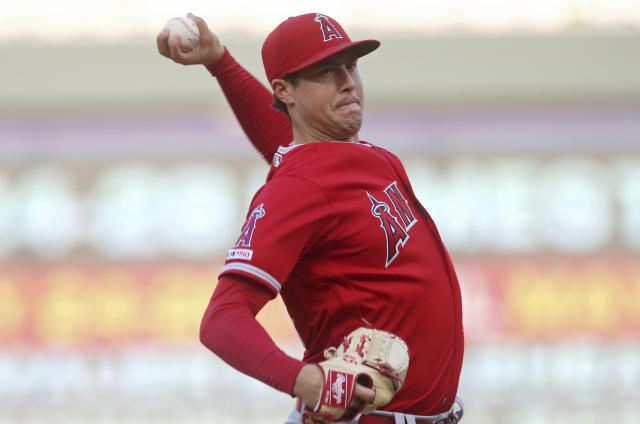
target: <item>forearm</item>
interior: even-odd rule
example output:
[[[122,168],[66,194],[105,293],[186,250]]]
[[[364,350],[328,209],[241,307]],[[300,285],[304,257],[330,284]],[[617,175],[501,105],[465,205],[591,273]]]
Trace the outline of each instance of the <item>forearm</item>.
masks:
[[[203,318],[200,330],[200,339],[203,344],[231,366],[243,373],[259,380],[283,392],[292,395],[295,381],[304,363],[288,355],[279,348],[254,317],[270,296],[266,288],[259,287],[254,283],[234,277],[222,277]]]
[[[286,115],[271,106],[274,100],[272,92],[269,90],[244,68],[236,62],[226,48],[223,57],[216,63],[207,67],[211,74],[216,77],[223,92],[242,128],[255,148],[262,154],[269,164],[279,145],[288,145],[292,140],[292,134],[291,123]]]

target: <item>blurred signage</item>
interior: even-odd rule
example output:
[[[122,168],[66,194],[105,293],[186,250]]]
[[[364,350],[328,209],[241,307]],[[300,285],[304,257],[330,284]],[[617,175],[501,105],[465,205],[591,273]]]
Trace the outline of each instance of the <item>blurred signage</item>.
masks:
[[[220,266],[204,262],[143,262],[137,263],[97,262],[87,263],[4,265],[0,267],[0,345],[106,346],[146,343],[197,344],[200,320],[213,292]],[[637,255],[618,257],[586,257],[494,258],[488,257],[454,258],[461,282],[463,294],[466,338],[472,344],[506,339],[553,340],[580,337],[612,339],[638,338],[640,333],[640,259]],[[286,345],[297,344],[297,337],[279,297],[260,312],[259,319],[276,340]]]
[[[128,342],[160,341],[173,342],[198,341],[198,325],[215,285],[220,267],[207,264],[136,264],[96,263],[77,265],[72,264],[16,266],[2,267],[0,273],[0,344],[17,343],[55,345],[67,345],[116,344]]]
[[[482,342],[509,339],[528,339],[540,341],[562,340],[566,338],[627,339],[637,340],[640,333],[640,255],[622,257],[616,256],[584,256],[576,257],[546,256],[534,258],[509,257],[476,259],[456,261],[463,291],[464,315],[473,319],[465,320],[465,333],[469,341]]]
[[[137,259],[169,257],[194,259],[223,254],[238,235],[251,197],[265,180],[267,167],[259,162],[236,162],[232,160],[163,162],[146,160],[137,162],[86,163],[74,162],[63,165],[37,164],[3,167],[0,173],[0,258],[9,259],[28,256],[36,258],[64,259],[88,256],[113,259]],[[600,157],[493,157],[428,159],[424,157],[405,158],[407,171],[411,178],[416,194],[433,216],[449,249],[458,253],[533,253],[540,252],[583,253],[607,251],[611,249],[636,252],[640,250],[640,155]]]

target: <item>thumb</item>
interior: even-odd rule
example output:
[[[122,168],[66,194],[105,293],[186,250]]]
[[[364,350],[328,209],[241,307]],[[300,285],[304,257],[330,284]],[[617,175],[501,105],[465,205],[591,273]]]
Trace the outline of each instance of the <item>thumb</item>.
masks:
[[[355,388],[354,396],[359,399],[369,404],[373,403],[375,401],[376,393],[375,389],[371,389],[361,385],[357,384]]]
[[[194,21],[198,28],[201,35],[210,32],[208,26],[204,20],[200,17],[196,16],[191,13],[188,13],[187,16]]]
[[[208,64],[212,64],[216,63],[221,59],[225,52],[225,48],[221,43],[219,37],[211,31],[205,21],[200,17],[196,16],[191,13],[188,13],[188,17],[194,21],[198,28],[199,32],[199,42],[195,49],[195,54],[194,56],[197,63]]]

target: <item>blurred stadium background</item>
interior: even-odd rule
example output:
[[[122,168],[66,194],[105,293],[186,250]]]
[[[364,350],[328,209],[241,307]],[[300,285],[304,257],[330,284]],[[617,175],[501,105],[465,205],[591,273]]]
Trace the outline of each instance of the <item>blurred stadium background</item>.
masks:
[[[204,17],[239,61],[264,81],[259,52],[263,36],[285,17],[317,9],[338,19],[354,37],[379,37],[383,47],[360,63],[368,105],[361,137],[395,152],[404,160],[416,192],[436,220],[457,266],[463,291],[467,346],[461,387],[467,424],[640,423],[640,25],[640,3],[634,0],[456,1],[326,1],[314,5],[291,1],[175,2],[131,0],[59,1],[0,1],[0,366],[0,423],[282,423],[292,405],[291,399],[227,367],[197,342],[199,321],[213,289],[227,249],[238,233],[252,193],[263,183],[268,168],[246,141],[215,82],[202,67],[181,67],[157,55],[154,38],[168,18],[191,11]],[[278,298],[259,314],[262,322],[284,350],[299,356],[302,350]]]

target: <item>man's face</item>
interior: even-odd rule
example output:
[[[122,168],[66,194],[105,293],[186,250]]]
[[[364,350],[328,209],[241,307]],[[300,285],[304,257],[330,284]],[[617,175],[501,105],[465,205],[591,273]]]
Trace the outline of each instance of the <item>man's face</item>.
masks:
[[[298,83],[292,87],[291,95],[293,102],[289,109],[293,122],[312,134],[325,139],[319,141],[328,141],[333,140],[350,141],[357,140],[357,135],[362,123],[363,101],[363,91],[362,82],[357,67],[357,57],[353,52],[345,51],[329,57],[322,61],[305,68],[297,73]]]

